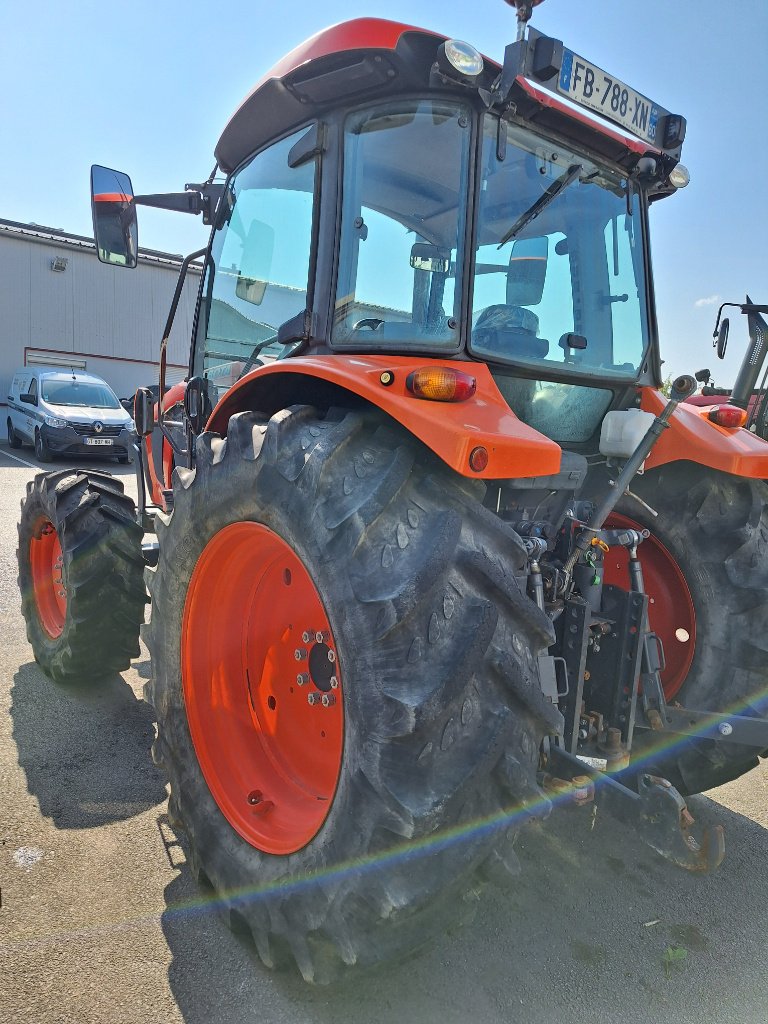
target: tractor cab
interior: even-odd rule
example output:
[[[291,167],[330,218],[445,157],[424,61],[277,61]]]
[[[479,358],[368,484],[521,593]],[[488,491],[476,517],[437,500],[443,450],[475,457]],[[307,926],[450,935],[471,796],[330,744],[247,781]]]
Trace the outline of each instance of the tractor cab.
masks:
[[[220,168],[229,175],[214,230],[205,276],[192,370],[208,384],[212,406],[266,355],[397,354],[439,360],[471,375],[476,362],[487,364],[500,391],[518,417],[560,444],[584,443],[597,431],[604,414],[629,385],[659,383],[659,367],[647,238],[648,202],[671,193],[688,178],[677,163],[685,122],[535,30],[509,47],[501,67],[467,44],[409,26],[364,18],[328,29],[301,46],[264,77],[228,123],[215,150]]]

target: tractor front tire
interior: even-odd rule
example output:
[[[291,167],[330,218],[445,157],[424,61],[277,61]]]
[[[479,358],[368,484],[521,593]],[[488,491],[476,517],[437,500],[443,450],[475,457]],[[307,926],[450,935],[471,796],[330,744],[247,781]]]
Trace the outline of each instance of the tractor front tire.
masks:
[[[171,784],[170,815],[186,832],[193,874],[212,888],[230,926],[251,936],[265,966],[295,962],[306,981],[328,984],[350,965],[367,966],[404,955],[461,919],[468,891],[483,877],[517,873],[514,839],[525,818],[548,813],[549,803],[536,784],[540,743],[560,725],[560,714],[541,694],[536,657],[552,642],[552,625],[519,586],[527,555],[518,535],[481,505],[483,485],[454,475],[404,431],[371,414],[333,410],[324,418],[308,407],[293,407],[267,419],[247,411],[230,419],[226,439],[207,433],[197,439],[195,470],[175,470],[173,511],[157,523],[160,554],[156,570],[146,570],[153,607],[148,633],[153,675],[146,694],[155,707],[159,726],[154,759],[165,765]]]
[[[659,515],[655,518],[630,497],[623,498],[617,510],[628,520],[648,528],[653,536],[638,548],[650,599],[667,603],[663,617],[654,622],[654,605],[650,606],[651,625],[663,638],[668,667],[662,678],[667,699],[694,710],[768,718],[768,487],[761,481],[734,476],[690,463],[673,463],[637,478],[631,487]],[[638,734],[633,748],[640,766],[670,780],[684,794],[698,793],[737,778],[758,764],[757,752],[738,744],[701,738],[686,740],[659,732]]]
[[[139,651],[138,638],[147,598],[143,580],[142,531],[136,521],[136,508],[117,479],[102,473],[64,470],[36,475],[28,484],[18,527],[18,578],[27,633],[35,658],[46,674],[59,683],[89,682],[126,669]]]

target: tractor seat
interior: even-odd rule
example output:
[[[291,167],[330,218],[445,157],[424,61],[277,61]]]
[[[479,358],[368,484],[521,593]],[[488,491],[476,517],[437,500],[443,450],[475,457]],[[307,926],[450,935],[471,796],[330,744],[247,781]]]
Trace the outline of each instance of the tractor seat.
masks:
[[[538,337],[539,317],[527,308],[514,305],[496,304],[487,307],[481,311],[475,323],[472,334],[473,349],[500,354],[538,359],[547,357],[549,349],[549,341]]]

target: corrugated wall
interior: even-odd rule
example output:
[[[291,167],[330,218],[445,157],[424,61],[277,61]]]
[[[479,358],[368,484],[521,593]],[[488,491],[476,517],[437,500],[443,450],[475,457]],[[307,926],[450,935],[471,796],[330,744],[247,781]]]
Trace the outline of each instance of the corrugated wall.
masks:
[[[93,248],[73,240],[46,239],[0,228],[0,403],[4,405],[13,371],[25,363],[25,351],[34,350],[37,363],[43,351],[78,354],[87,358],[87,369],[105,378],[120,397],[131,394],[137,386],[156,382],[160,340],[178,276],[178,267],[171,264],[141,262],[134,271],[100,264]],[[199,272],[189,273],[169,344],[169,363],[187,366]],[[52,262],[59,256],[67,261],[64,271],[52,271]],[[181,377],[181,369],[171,373],[172,380]]]

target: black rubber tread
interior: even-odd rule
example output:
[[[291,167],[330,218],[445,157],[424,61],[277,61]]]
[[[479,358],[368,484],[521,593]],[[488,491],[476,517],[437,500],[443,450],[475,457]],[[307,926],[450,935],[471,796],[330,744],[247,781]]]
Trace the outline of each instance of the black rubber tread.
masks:
[[[138,636],[147,601],[143,577],[144,561],[141,548],[143,532],[137,523],[134,501],[124,493],[122,482],[105,473],[67,470],[37,474],[28,484],[18,528],[18,578],[28,638],[38,663],[51,678],[61,683],[93,681],[124,670],[139,653]],[[62,548],[64,583],[67,595],[67,610],[62,635],[54,640],[41,625],[33,591],[29,554],[31,538],[39,536],[43,521],[50,521],[57,533]]]
[[[648,514],[637,502],[626,496],[617,509],[652,531],[676,559],[691,592],[696,618],[696,647],[691,670],[674,700],[694,710],[725,711],[763,718],[768,717],[768,486],[762,481],[733,476],[695,464],[676,462],[636,478],[631,489],[659,513],[657,518]],[[754,751],[736,744],[701,739],[652,755],[652,768],[686,794],[702,792],[738,777],[758,764]],[[645,737],[657,745],[659,736]]]
[[[46,443],[40,431],[36,429],[35,434],[34,445],[35,455],[38,460],[43,463],[49,463],[53,461],[53,453]]]
[[[7,418],[7,436],[9,447],[13,449],[20,449],[22,446],[22,440],[15,432],[10,417]]]
[[[197,440],[197,469],[174,474],[174,511],[157,522],[160,556],[157,569],[146,569],[153,611],[147,634],[154,673],[146,695],[156,708],[159,733],[153,756],[166,766],[171,785],[170,815],[186,830],[193,873],[214,888],[230,926],[250,932],[262,961],[271,968],[293,958],[306,981],[328,983],[349,965],[367,966],[405,954],[460,918],[476,874],[508,876],[519,869],[512,845],[523,817],[547,815],[550,805],[535,783],[540,741],[560,726],[560,714],[540,693],[536,656],[554,640],[551,623],[521,591],[514,574],[524,565],[525,551],[517,534],[480,504],[484,485],[459,479],[409,437],[368,414],[332,410],[324,421],[309,407],[293,407],[269,419],[243,412],[230,419],[226,440],[208,433]],[[180,634],[189,575],[206,543],[225,526],[241,519],[261,522],[284,538],[301,557],[322,594],[337,643],[344,682],[346,733],[341,779],[329,816],[317,836],[302,850],[285,858],[262,853],[240,839],[220,813],[201,775],[188,730],[180,674]]]

